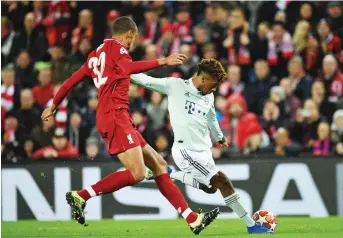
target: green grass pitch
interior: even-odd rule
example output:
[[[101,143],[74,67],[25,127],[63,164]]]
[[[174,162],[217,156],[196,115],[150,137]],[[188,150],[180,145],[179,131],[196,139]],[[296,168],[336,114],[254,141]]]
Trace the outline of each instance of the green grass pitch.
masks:
[[[45,222],[31,221],[9,222],[2,222],[2,238],[13,237],[23,238],[30,237],[94,237],[98,238],[107,237],[137,237],[141,238],[150,237],[169,237],[178,238],[195,236],[189,229],[183,219],[177,220],[147,221],[118,221],[112,220],[90,221],[88,227],[84,227],[73,222]],[[277,229],[277,233],[274,237],[279,237],[290,238],[294,237],[309,238],[343,238],[343,217],[317,218],[307,218],[299,217],[295,218],[285,217],[279,218],[279,225]],[[201,233],[200,237],[255,237],[258,235],[247,235],[245,227],[241,221],[232,219],[228,220],[219,219],[214,222]]]

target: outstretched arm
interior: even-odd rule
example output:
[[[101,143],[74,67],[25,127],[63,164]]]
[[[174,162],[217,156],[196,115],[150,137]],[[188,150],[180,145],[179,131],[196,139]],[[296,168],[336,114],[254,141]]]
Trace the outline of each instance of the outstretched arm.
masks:
[[[170,82],[167,81],[171,81],[167,79],[169,78],[155,78],[142,73],[138,74],[134,74],[130,75],[131,81],[140,85],[141,85],[146,88],[155,91],[157,91],[163,94],[168,95],[170,91]]]
[[[177,55],[172,55],[166,58],[163,58],[155,60],[154,60],[132,61],[132,59],[128,57],[120,57],[116,63],[125,73],[130,74],[140,73],[145,72],[164,65],[174,66],[175,65],[181,65],[186,58],[186,56],[181,54],[175,54]]]
[[[72,89],[77,84],[88,75],[86,65],[84,65],[79,69],[70,77],[66,80],[64,82],[56,94],[53,100],[53,102],[51,106],[43,111],[42,116],[41,115],[42,120],[46,120],[55,113],[56,110],[59,105],[64,99]]]

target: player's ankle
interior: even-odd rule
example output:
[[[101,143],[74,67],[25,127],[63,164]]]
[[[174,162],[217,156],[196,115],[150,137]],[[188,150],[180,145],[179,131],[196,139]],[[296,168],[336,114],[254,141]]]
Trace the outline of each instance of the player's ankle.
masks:
[[[89,192],[85,189],[79,191],[77,191],[77,194],[86,201],[91,198],[91,196]]]
[[[191,224],[197,221],[197,220],[199,216],[200,215],[192,211],[189,215],[185,218],[187,223],[190,224]]]

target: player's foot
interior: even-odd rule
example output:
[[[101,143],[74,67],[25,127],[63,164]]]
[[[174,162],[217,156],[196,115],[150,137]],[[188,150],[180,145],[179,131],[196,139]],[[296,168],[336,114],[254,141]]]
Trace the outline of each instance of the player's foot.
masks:
[[[66,199],[68,203],[72,209],[72,218],[78,222],[79,224],[86,225],[85,222],[85,217],[84,210],[86,205],[86,201],[81,197],[80,197],[76,191],[74,191],[66,193]]]
[[[148,170],[145,177],[146,180],[153,180],[154,179],[154,175],[152,171],[150,170]],[[172,172],[172,170],[169,166],[168,168],[168,174],[170,175]]]
[[[199,215],[196,221],[190,224],[189,225],[193,233],[197,235],[202,231],[213,221],[214,221],[219,214],[220,212],[218,207],[211,211],[204,213],[201,212],[201,210],[199,210]]]
[[[263,226],[258,224],[255,224],[255,225],[251,227],[247,227],[248,233],[251,234],[274,234],[274,232]]]

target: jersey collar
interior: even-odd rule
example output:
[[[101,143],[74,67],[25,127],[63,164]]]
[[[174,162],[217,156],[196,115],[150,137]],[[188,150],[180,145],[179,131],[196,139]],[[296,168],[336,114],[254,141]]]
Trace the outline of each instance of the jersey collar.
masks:
[[[189,81],[190,82],[189,85],[190,88],[192,93],[196,94],[197,95],[201,95],[201,94],[198,89],[197,89],[193,83],[193,78],[190,78]]]

